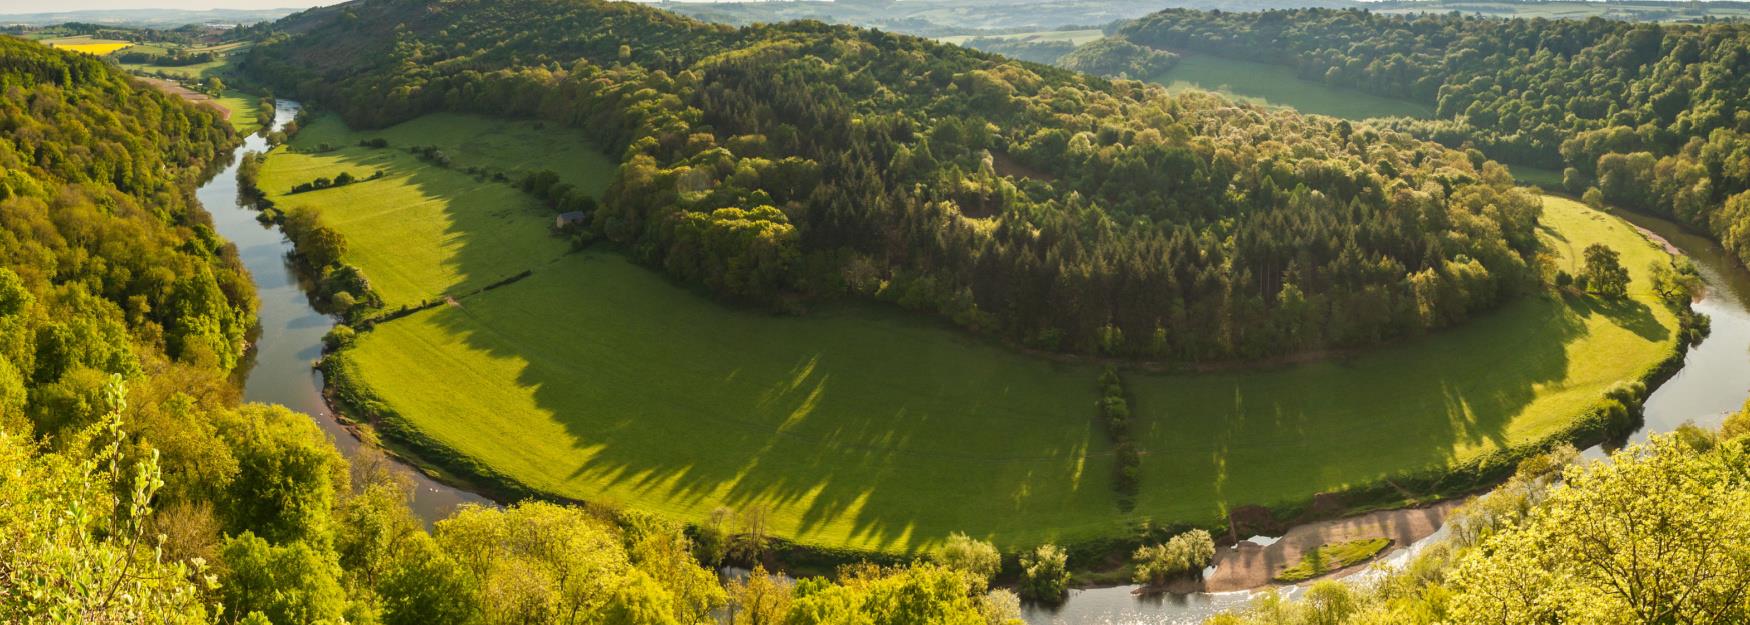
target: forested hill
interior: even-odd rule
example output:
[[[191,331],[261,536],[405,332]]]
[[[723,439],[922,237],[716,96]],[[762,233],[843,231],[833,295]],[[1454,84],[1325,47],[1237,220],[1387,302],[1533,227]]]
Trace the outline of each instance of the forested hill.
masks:
[[[95,57],[56,51],[35,43],[0,36],[0,196],[0,425],[14,431],[26,419],[43,435],[87,424],[105,411],[102,391],[111,373],[130,378],[175,364],[225,373],[235,366],[244,348],[244,333],[253,321],[254,291],[188,194],[194,180],[237,140],[215,110],[195,107],[130,81]]]
[[[1360,11],[1302,10],[1255,13],[1221,13],[1172,10],[1128,24],[1121,33],[1131,41],[1157,48],[1201,52],[1295,66],[1303,77],[1389,96],[1436,104],[1439,121],[1401,121],[1394,125],[1448,145],[1472,144],[1498,160],[1564,170],[1564,186],[1576,194],[1598,187],[1598,199],[1640,210],[1664,213],[1714,234],[1742,259],[1750,254],[1750,112],[1750,23],[1726,22],[1700,25],[1640,23],[1595,19],[1585,21],[1502,19],[1458,16],[1387,16]]]
[[[254,76],[364,126],[384,126],[436,110],[537,117],[583,128],[624,161],[592,227],[652,266],[726,297],[788,306],[848,294],[938,313],[961,325],[1038,348],[1169,359],[1220,359],[1369,344],[1462,321],[1534,285],[1536,198],[1513,188],[1506,172],[1480,158],[1380,129],[1247,107],[1209,96],[1172,97],[1138,82],[1111,82],[906,36],[807,21],[737,28],[706,24],[640,5],[582,0],[459,1],[361,0],[287,17],[243,64]],[[558,209],[590,205],[568,187],[534,185]]]

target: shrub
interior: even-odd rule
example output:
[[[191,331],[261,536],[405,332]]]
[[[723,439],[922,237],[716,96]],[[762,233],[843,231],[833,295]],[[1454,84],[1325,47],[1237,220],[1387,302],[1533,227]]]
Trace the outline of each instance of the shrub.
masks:
[[[958,532],[951,535],[942,549],[934,555],[934,559],[943,566],[967,573],[982,581],[988,582],[1001,569],[1001,560],[1000,553],[991,543],[978,540]]]
[[[1046,544],[1038,547],[1032,552],[1024,554],[1020,557],[1022,576],[1018,589],[1023,596],[1040,602],[1055,603],[1061,601],[1067,592],[1070,576],[1067,566],[1067,554],[1058,545]]]
[[[1198,573],[1212,561],[1215,549],[1212,537],[1207,531],[1197,529],[1174,536],[1166,543],[1140,547],[1133,555],[1134,579],[1137,583],[1159,585],[1176,576]]]

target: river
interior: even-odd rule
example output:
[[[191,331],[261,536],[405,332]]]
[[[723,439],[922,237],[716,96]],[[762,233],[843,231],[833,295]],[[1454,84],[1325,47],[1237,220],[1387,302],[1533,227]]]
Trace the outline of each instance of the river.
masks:
[[[197,189],[197,197],[212,216],[216,230],[236,247],[257,288],[260,301],[259,330],[244,386],[245,401],[280,404],[310,415],[349,459],[357,454],[362,443],[332,416],[321,395],[322,377],[311,365],[321,355],[321,339],[335,321],[314,309],[287,257],[292,245],[276,227],[260,224],[255,210],[243,204],[237,191],[237,155],[223,171]],[[1750,394],[1750,274],[1717,244],[1661,218],[1631,213],[1619,216],[1666,239],[1694,261],[1708,290],[1694,307],[1712,318],[1711,337],[1688,350],[1684,368],[1651,395],[1645,405],[1645,424],[1630,439],[1639,442],[1652,433],[1669,431],[1686,422],[1714,428]],[[1132,586],[1072,590],[1065,604],[1055,607],[1027,606],[1023,617],[1032,625],[1156,625],[1196,623],[1215,613],[1245,605],[1252,592],[1169,594],[1138,598]],[[461,503],[489,503],[483,497],[437,482],[414,469],[413,509],[428,524],[446,517]],[[273,129],[283,127],[299,111],[298,103],[282,100],[276,107]],[[262,135],[250,136],[236,154],[265,151],[268,144]]]
[[[196,197],[211,215],[217,233],[234,244],[255,285],[259,300],[259,331],[245,367],[244,401],[277,404],[310,415],[349,459],[359,452],[362,443],[329,412],[321,393],[321,374],[312,367],[321,354],[323,337],[336,321],[314,309],[287,255],[293,246],[277,227],[258,222],[258,212],[243,203],[238,192],[237,166],[247,154],[267,150],[266,136],[259,134],[248,137],[243,146],[235,151],[228,166],[196,190]],[[428,524],[446,517],[463,502],[487,503],[486,498],[437,482],[409,466],[415,482],[412,505],[416,513]],[[271,128],[279,129],[295,117],[300,107],[295,101],[279,100]]]

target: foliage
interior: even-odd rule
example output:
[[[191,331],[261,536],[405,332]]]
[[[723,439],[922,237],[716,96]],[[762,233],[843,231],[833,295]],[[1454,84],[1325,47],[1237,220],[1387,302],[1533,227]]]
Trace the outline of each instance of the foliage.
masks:
[[[1061,601],[1067,592],[1070,576],[1067,565],[1067,554],[1058,546],[1051,544],[1044,544],[1020,556],[1021,577],[1016,590],[1024,597],[1048,603],[1055,603]]]
[[[205,592],[215,585],[203,562],[164,560],[148,522],[153,498],[163,484],[156,453],[130,464],[124,457],[125,440],[117,410],[83,431],[70,433],[65,452],[46,453],[25,437],[0,429],[0,529],[0,600],[0,620],[8,623],[61,622],[198,624],[207,622],[217,613],[206,602]],[[122,385],[116,380],[107,387],[119,404]]]
[[[1200,96],[1171,97],[1141,83],[1109,82],[903,36],[806,22],[732,29],[704,24],[642,6],[549,0],[444,3],[406,12],[404,0],[368,0],[345,8],[307,12],[279,25],[282,32],[252,50],[244,67],[255,76],[340,112],[356,126],[383,126],[439,110],[533,117],[581,128],[624,160],[591,227],[652,265],[729,297],[778,307],[794,298],[873,297],[940,314],[964,326],[1042,349],[1089,352],[1120,333],[1122,355],[1174,359],[1250,358],[1336,346],[1361,346],[1458,322],[1510,299],[1530,284],[1537,201],[1513,188],[1505,171],[1397,133],[1251,109]],[[1480,283],[1464,298],[1418,303],[1406,282],[1421,272]],[[1469,258],[1482,271],[1448,276]]]
[[[1169,10],[1124,26],[1121,34],[1135,43],[1177,50],[1192,50],[1292,66],[1304,77],[1373,93],[1435,104],[1437,121],[1396,121],[1391,125],[1446,144],[1474,146],[1493,158],[1565,172],[1564,187],[1577,194],[1594,185],[1600,200],[1668,216],[1711,233],[1740,258],[1750,258],[1750,171],[1741,166],[1750,142],[1741,104],[1750,98],[1750,82],[1739,69],[1750,30],[1743,22],[1690,24],[1592,20],[1499,19],[1458,14],[1388,15],[1367,12],[1308,9],[1250,14]]]
[[[1188,574],[1199,574],[1212,562],[1215,552],[1215,546],[1211,535],[1205,530],[1195,529],[1174,536],[1165,543],[1140,546],[1132,556],[1133,578],[1137,583],[1159,585],[1174,577]]]
[[[1628,271],[1621,265],[1619,253],[1605,245],[1595,243],[1587,246],[1584,250],[1584,266],[1578,278],[1579,282],[1585,284],[1587,289],[1592,292],[1608,298],[1619,299],[1625,297],[1630,279]]]
[[[1057,63],[1064,68],[1079,72],[1103,76],[1131,78],[1141,80],[1149,79],[1172,68],[1178,62],[1178,55],[1166,51],[1140,46],[1118,37],[1107,37],[1077,47]]]
[[[991,543],[974,539],[962,533],[955,533],[950,535],[944,545],[934,554],[933,559],[942,566],[963,572],[976,579],[987,582],[997,574],[1001,567],[1001,554]]]
[[[1115,455],[1113,485],[1122,508],[1128,509],[1134,505],[1134,500],[1140,488],[1140,452],[1133,433],[1133,416],[1129,400],[1120,375],[1116,368],[1108,366],[1100,377],[1101,396],[1099,402],[1099,414],[1103,426],[1112,442]]]
[[[1700,448],[1674,435],[1662,435],[1612,454],[1609,461],[1570,466],[1560,476],[1518,476],[1490,495],[1467,504],[1449,519],[1450,535],[1375,583],[1355,586],[1323,581],[1303,600],[1289,601],[1267,595],[1240,614],[1223,615],[1208,622],[1228,625],[1299,623],[1352,623],[1737,622],[1746,618],[1745,588],[1750,588],[1750,570],[1741,565],[1750,552],[1750,484],[1742,470],[1750,456],[1745,437],[1724,438]]]

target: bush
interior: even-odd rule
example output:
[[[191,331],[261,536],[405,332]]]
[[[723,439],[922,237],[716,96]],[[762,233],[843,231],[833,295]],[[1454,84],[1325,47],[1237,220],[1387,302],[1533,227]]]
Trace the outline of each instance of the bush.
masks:
[[[1165,543],[1139,547],[1133,555],[1134,572],[1133,579],[1140,584],[1159,585],[1174,577],[1187,574],[1198,574],[1212,562],[1215,549],[1212,537],[1207,531],[1196,529],[1175,536]]]
[[[1038,601],[1049,603],[1061,602],[1067,592],[1070,576],[1067,566],[1067,554],[1059,547],[1053,544],[1046,544],[1038,547],[1032,552],[1024,554],[1020,557],[1022,576],[1018,589],[1022,596]]]
[[[997,549],[990,543],[974,539],[962,533],[957,532],[951,535],[942,549],[934,555],[934,560],[944,566],[969,574],[984,582],[988,582],[1001,569],[1001,557]]]
[[[331,329],[324,337],[323,341],[325,346],[331,351],[340,349],[351,345],[354,341],[356,337],[356,331],[348,325],[342,324],[338,324]]]

